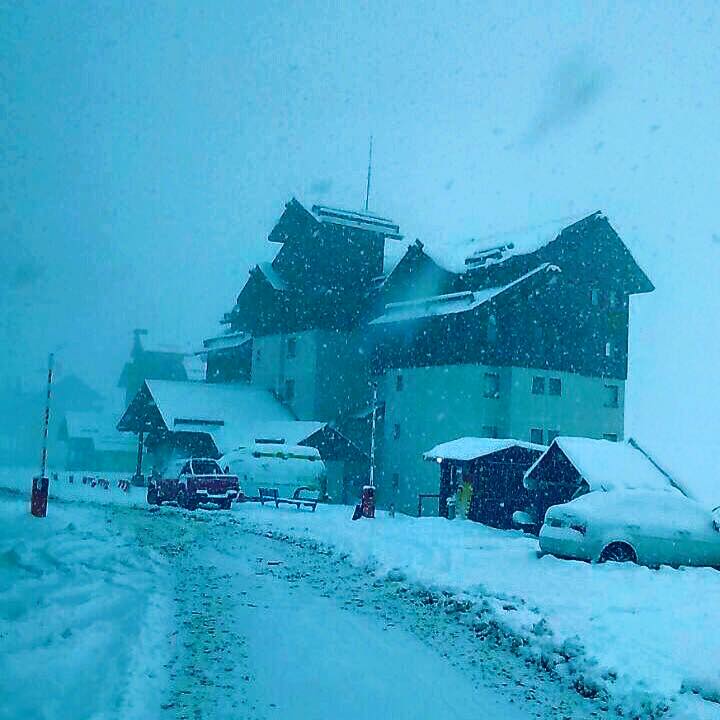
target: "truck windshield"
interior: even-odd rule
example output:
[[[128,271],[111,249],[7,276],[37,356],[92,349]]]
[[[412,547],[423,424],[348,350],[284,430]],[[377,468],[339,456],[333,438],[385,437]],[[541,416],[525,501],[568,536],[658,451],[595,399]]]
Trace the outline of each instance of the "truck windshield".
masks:
[[[192,465],[194,473],[198,475],[203,475],[222,474],[222,470],[216,462],[211,460],[193,460]]]

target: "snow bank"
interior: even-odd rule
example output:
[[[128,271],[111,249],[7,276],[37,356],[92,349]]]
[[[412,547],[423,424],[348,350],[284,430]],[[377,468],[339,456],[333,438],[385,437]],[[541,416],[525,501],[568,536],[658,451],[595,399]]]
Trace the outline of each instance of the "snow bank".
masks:
[[[164,566],[161,559],[138,545],[134,532],[127,533],[127,524],[114,521],[114,509],[54,503],[46,519],[32,518],[22,497],[4,492],[0,498],[0,660],[0,718],[105,718],[107,708],[117,708],[119,718],[145,718],[148,703],[159,704],[161,675],[150,673],[167,661],[163,653],[172,615],[170,594],[159,590],[156,571]]]
[[[322,505],[315,514],[243,504],[239,510],[256,529],[277,531],[327,545],[359,565],[372,567],[380,578],[407,578],[407,582],[437,591],[445,590],[476,602],[490,615],[492,625],[513,637],[514,647],[530,660],[557,671],[584,693],[607,693],[611,701],[636,710],[661,705],[664,699],[672,699],[674,712],[699,717],[701,712],[689,709],[692,703],[704,702],[703,717],[720,717],[720,706],[699,699],[713,695],[707,682],[698,684],[697,678],[705,678],[714,658],[720,657],[720,627],[716,621],[720,585],[720,573],[712,569],[651,569],[637,566],[597,565],[538,556],[536,539],[514,531],[495,530],[475,523],[431,518],[390,517],[381,512],[374,521],[350,522],[351,508]]]
[[[133,507],[147,507],[145,488],[118,485],[129,480],[127,473],[117,473],[71,472],[63,471],[58,473],[57,480],[50,474],[49,493],[50,499],[86,502],[104,505],[115,505]],[[29,502],[33,475],[37,475],[37,471],[29,468],[12,468],[0,467],[0,488],[19,494]],[[48,513],[53,513],[53,505],[50,501]],[[107,483],[99,483],[103,479]]]

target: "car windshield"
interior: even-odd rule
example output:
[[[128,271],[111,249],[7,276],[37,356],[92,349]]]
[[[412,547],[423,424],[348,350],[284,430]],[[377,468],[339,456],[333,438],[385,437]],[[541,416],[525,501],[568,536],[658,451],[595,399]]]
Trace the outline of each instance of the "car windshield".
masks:
[[[211,475],[222,474],[222,470],[216,461],[212,460],[192,460],[192,468],[195,475]]]

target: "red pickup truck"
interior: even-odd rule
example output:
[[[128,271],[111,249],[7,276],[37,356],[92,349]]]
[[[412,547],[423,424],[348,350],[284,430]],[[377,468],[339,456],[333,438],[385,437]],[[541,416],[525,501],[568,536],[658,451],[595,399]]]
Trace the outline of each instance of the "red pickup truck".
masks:
[[[223,509],[230,509],[232,501],[238,498],[241,492],[237,476],[224,473],[216,460],[204,458],[193,458],[175,462],[164,476],[149,482],[147,492],[147,500],[149,504],[159,505],[163,502],[175,501],[181,507],[193,510],[202,502],[210,502],[218,505]]]

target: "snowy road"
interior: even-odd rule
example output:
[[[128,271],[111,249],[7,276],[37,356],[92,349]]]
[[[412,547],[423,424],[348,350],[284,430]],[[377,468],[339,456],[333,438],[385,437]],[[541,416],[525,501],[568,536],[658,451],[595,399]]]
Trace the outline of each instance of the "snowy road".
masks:
[[[531,670],[467,637],[444,612],[399,596],[395,585],[385,585],[338,559],[250,531],[241,513],[183,512],[173,508],[149,511],[55,503],[46,522],[30,519],[24,502],[0,495],[0,546],[5,582],[0,599],[0,641],[3,651],[0,696],[14,699],[0,709],[1,718],[242,718],[246,719],[397,718],[588,718],[602,713],[594,706],[537,677]],[[37,692],[37,668],[44,668],[49,678],[46,692]]]

